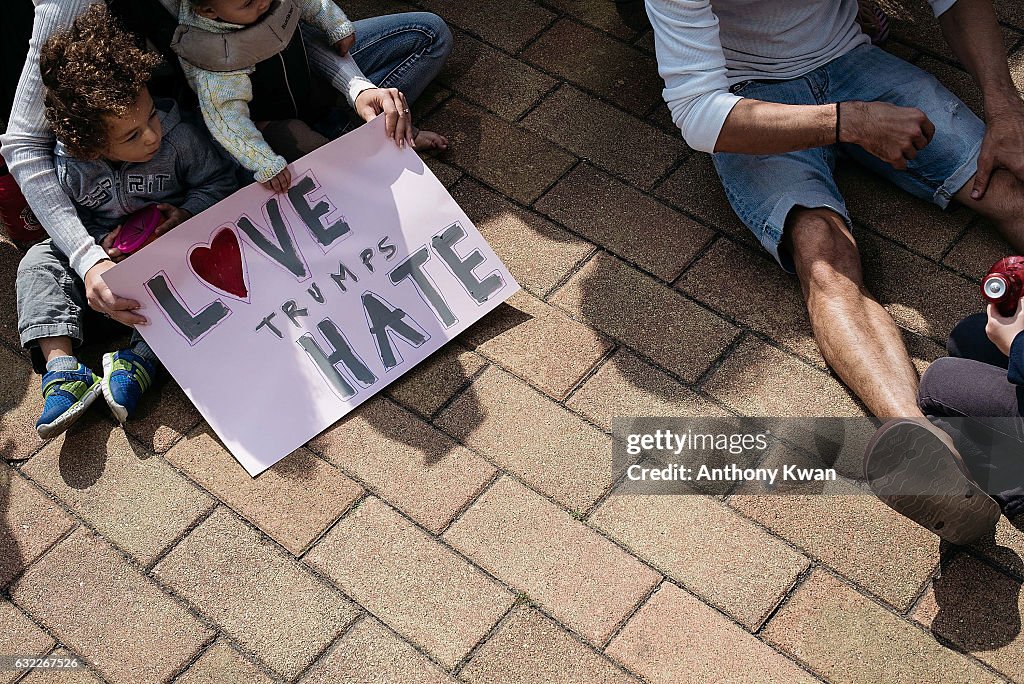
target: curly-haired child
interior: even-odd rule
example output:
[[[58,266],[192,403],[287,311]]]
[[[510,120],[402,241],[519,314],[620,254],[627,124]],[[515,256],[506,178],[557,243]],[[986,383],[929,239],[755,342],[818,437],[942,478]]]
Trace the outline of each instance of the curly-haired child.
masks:
[[[161,57],[141,49],[138,39],[116,22],[103,4],[94,5],[76,19],[70,29],[53,35],[41,49],[40,70],[45,89],[46,117],[56,137],[55,168],[60,186],[67,193],[89,233],[116,259],[119,255],[113,244],[121,223],[129,214],[155,203],[165,218],[156,233],[162,233],[216,203],[235,189],[233,166],[218,153],[204,131],[182,120],[174,101],[152,99],[146,83]],[[35,426],[40,437],[49,438],[64,431],[102,394],[120,423],[134,412],[141,394],[151,385],[159,363],[154,353],[135,331],[129,348],[104,355],[102,379],[75,357],[75,349],[83,341],[87,307],[84,285],[69,267],[68,257],[47,240],[29,249],[19,266],[16,284],[21,343],[30,351],[36,371],[42,374],[43,411]]]

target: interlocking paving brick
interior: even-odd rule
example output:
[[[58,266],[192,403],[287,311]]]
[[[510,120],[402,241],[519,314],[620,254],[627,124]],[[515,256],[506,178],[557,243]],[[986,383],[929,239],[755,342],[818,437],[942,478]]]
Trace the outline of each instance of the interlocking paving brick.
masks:
[[[460,674],[461,678],[470,684],[490,684],[496,682],[506,684],[638,684],[638,680],[618,668],[610,660],[588,648],[552,620],[533,608],[522,606],[516,608],[491,637],[474,655]]]
[[[1002,20],[1024,30],[1024,8],[1014,0],[995,0],[994,4],[996,8],[998,17]]]
[[[277,672],[289,678],[294,677],[353,621],[358,613],[349,601],[239,520],[225,508],[221,507],[190,533],[154,569],[155,576],[237,642]]]
[[[1024,603],[1021,596],[1021,583],[999,572],[987,564],[965,555],[959,555],[944,565],[940,574],[912,612],[911,617],[921,623],[936,636],[950,642],[957,648],[970,653],[1015,681],[1024,679],[1024,639],[1020,634],[1020,616]]]
[[[51,670],[40,668],[33,670],[23,679],[19,681],[23,684],[36,684],[41,681],[50,684],[101,684],[102,680],[95,676],[83,659],[63,648],[58,648],[49,655],[50,658],[69,660],[75,658],[79,659],[80,667],[72,669],[56,670]]]
[[[549,4],[567,12],[580,19],[586,23],[624,39],[634,38],[637,33],[649,27],[643,7],[643,2],[620,2],[616,3],[594,2],[587,0],[549,0]]]
[[[143,396],[132,419],[124,424],[124,430],[140,441],[150,450],[156,453],[164,453],[201,421],[201,415],[175,381],[160,382],[149,392]]]
[[[581,164],[536,203],[535,207],[555,220],[664,280],[673,281],[691,260],[708,244],[716,234],[682,214],[585,164]]]
[[[0,460],[19,460],[27,458],[41,446],[42,442],[35,431],[34,426],[42,411],[43,403],[40,387],[40,377],[34,373],[28,360],[10,351],[4,347],[0,347]]]
[[[477,227],[493,249],[523,288],[541,297],[545,295],[596,248],[591,244],[536,213],[524,210],[471,179],[466,179],[455,188],[453,196]]]
[[[435,664],[408,643],[396,636],[373,617],[367,617],[352,627],[321,661],[314,666],[303,680],[303,684],[333,684],[337,682],[357,682],[361,684],[442,684],[454,681]]]
[[[655,52],[655,44],[652,30],[647,30],[640,38],[634,42],[634,46],[653,55]]]
[[[431,130],[444,131],[451,143],[444,158],[508,196],[529,205],[536,199],[575,162],[575,158],[537,135],[507,122],[479,108],[453,97],[421,126]]]
[[[830,494],[786,495],[739,495],[729,498],[730,505],[792,543],[901,611],[907,610],[938,563],[939,541],[935,535],[893,511],[869,492],[857,489],[841,481]],[[857,530],[856,534],[842,534],[838,530]],[[795,462],[792,457],[786,457],[786,464]]]
[[[74,526],[75,522],[65,512],[6,464],[0,463],[0,588],[5,587],[10,581],[44,553],[53,543]]]
[[[996,682],[997,678],[956,652],[942,646],[918,627],[869,600],[824,570],[816,568],[762,631],[765,639],[805,663],[819,675],[836,684],[878,682],[883,681],[898,684],[922,682],[967,683]]]
[[[17,269],[23,253],[5,238],[0,238],[0,339],[17,348],[21,347],[17,321],[16,290],[15,284],[17,273]]]
[[[565,147],[575,154],[645,190],[649,190],[655,182],[669,171],[688,151],[680,136],[666,134],[609,105],[568,86],[564,86],[549,96],[523,120],[523,126]]]
[[[262,530],[294,554],[298,554],[363,494],[362,488],[329,464],[302,447],[286,457],[256,478],[251,477],[216,438],[207,426],[194,431],[166,455],[167,460],[182,470],[193,480]]]
[[[447,99],[452,96],[452,91],[439,84],[439,79],[428,85],[414,103],[410,103],[412,110],[413,117],[417,120],[423,117]],[[422,157],[423,162],[435,160],[433,157]]]
[[[891,36],[897,40],[929,53],[936,54],[946,59],[956,61],[953,51],[943,37],[939,24],[929,11],[917,12],[915,17],[895,17],[890,22]],[[1003,46],[1009,51],[1021,37],[1017,32],[1003,27]],[[946,66],[932,57],[927,57],[914,63],[928,72],[936,73],[936,66]],[[906,9],[921,9],[921,6],[912,7],[913,3],[902,3]]]
[[[976,284],[881,238],[862,233],[858,238],[867,287],[882,303],[898,324],[944,344],[949,333],[961,319],[982,309],[984,303]]]
[[[655,195],[675,207],[696,217],[721,231],[749,244],[759,246],[749,229],[745,226],[730,206],[721,182],[714,167],[711,156],[706,154],[692,154],[684,163],[656,188]]]
[[[424,160],[426,164],[444,186],[450,190],[463,175],[460,170],[436,158],[432,157]]]
[[[518,60],[514,59],[491,47],[461,32],[455,34],[456,49],[452,53],[439,79],[450,88],[472,102],[489,110],[510,121],[515,120],[528,109],[544,94],[550,91],[556,84],[555,80]]]
[[[735,327],[619,260],[606,254],[598,254],[551,298],[552,302],[568,311],[577,319],[620,340],[661,366],[677,374],[686,382],[696,381],[738,334]]]
[[[442,16],[448,23],[471,32],[494,44],[511,52],[516,52],[554,19],[556,15],[532,2],[509,2],[505,0],[480,0],[468,3],[457,0],[422,0],[423,7]],[[457,43],[455,50],[461,49],[461,45]]]
[[[630,612],[659,581],[661,576],[555,505],[508,477],[502,477],[443,534],[447,541],[508,584],[521,590],[567,625],[595,643],[602,644]]]
[[[671,111],[667,106],[656,106],[653,111],[645,120],[674,138],[679,138],[680,131],[672,119]],[[684,141],[683,145],[686,146]]]
[[[612,418],[618,416],[679,416],[683,417],[728,415],[723,409],[696,394],[678,381],[644,361],[635,354],[626,349],[620,349],[591,377],[573,395],[565,404],[610,432]]]
[[[136,450],[122,430],[105,421],[87,419],[83,430],[66,433],[52,441],[24,467],[23,471],[88,522],[110,541],[144,565],[148,565],[195,521],[210,510],[215,502],[176,472],[162,459]]]
[[[605,500],[589,518],[590,522],[637,555],[753,630],[758,628],[809,564],[806,558],[730,509],[717,499],[698,495],[681,496],[649,494],[612,496]]]
[[[841,166],[836,179],[845,200],[852,219],[865,224],[882,234],[932,259],[938,259],[957,237],[974,215],[971,211],[963,207],[951,207],[951,211],[943,211],[932,203],[915,198],[903,190],[863,169],[852,165]]]
[[[49,652],[56,642],[9,601],[0,598],[0,634],[4,634],[4,640],[7,644],[4,655],[41,656]],[[20,674],[19,672],[0,672],[0,682],[7,684],[14,681]]]
[[[567,316],[564,312],[524,292],[517,292],[508,299],[502,307],[466,331],[459,339],[475,347],[476,351],[507,369],[523,377],[555,399],[561,399],[614,346],[607,338]]]
[[[608,646],[605,652],[654,684],[701,684],[711,681],[758,684],[786,684],[809,683],[817,681],[790,661],[706,605],[667,581],[651,597]]]
[[[1012,255],[1016,252],[999,234],[993,225],[986,221],[982,221],[971,227],[963,237],[957,241],[941,263],[966,275],[980,280],[994,263],[1003,257]]]
[[[814,340],[799,282],[795,276],[785,273],[762,249],[755,250],[727,239],[720,239],[684,274],[677,285],[680,289],[713,309],[727,314],[741,323],[767,335],[780,344],[812,362],[821,362],[821,355]]]
[[[370,18],[401,12],[417,11],[415,7],[399,0],[344,0],[344,10],[351,20]],[[334,4],[341,4],[339,1]]]
[[[337,524],[305,557],[305,561],[329,577],[350,596],[402,635],[421,646],[449,668],[454,666],[491,628],[513,603],[514,597],[506,590],[433,538],[418,529],[378,499],[371,497]]]
[[[362,406],[360,410],[314,440],[310,445],[341,468],[359,478],[385,499],[433,532],[439,532],[495,473],[495,469],[481,458],[396,404],[376,397]]]
[[[104,541],[82,527],[58,544],[30,568],[11,590],[12,599],[56,635],[61,642],[83,656],[111,681],[137,683],[162,681],[183,667],[212,635],[199,621],[145,577]]]
[[[636,115],[641,116],[662,100],[661,92],[665,85],[658,73],[656,61],[651,57],[602,33],[563,18],[545,32],[523,52],[524,58],[548,72],[554,73],[586,89],[594,92]]]
[[[487,365],[487,361],[474,352],[463,349],[456,345],[447,345],[441,349],[389,386],[386,391],[389,396],[401,404],[427,417],[431,416],[466,384],[477,373]]]
[[[981,538],[972,545],[972,549],[978,554],[984,557],[1014,576],[1024,580],[1024,519],[1024,515],[1017,514],[1012,520],[1005,517],[1000,517],[991,536]]]
[[[486,456],[503,468],[571,508],[586,511],[612,483],[608,461],[597,455],[604,454],[610,459],[611,440],[601,432],[502,370],[492,366],[483,373],[465,394],[456,399],[435,421],[439,427]]]
[[[741,342],[724,362],[705,383],[704,388],[708,394],[743,415],[764,416],[809,416],[834,417],[867,415],[848,390],[836,379],[824,372],[811,367],[779,350],[752,337]]]
[[[228,683],[251,684],[269,683],[274,681],[255,665],[236,651],[224,641],[218,641],[212,646],[180,676],[175,679],[176,684],[224,684]]]

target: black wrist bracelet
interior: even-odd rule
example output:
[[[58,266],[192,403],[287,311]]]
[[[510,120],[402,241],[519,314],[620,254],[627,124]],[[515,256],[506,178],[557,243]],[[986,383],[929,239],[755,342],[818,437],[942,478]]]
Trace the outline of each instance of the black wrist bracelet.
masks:
[[[841,102],[836,102],[836,113],[835,136],[835,140],[836,144],[841,142],[840,138],[841,126]]]

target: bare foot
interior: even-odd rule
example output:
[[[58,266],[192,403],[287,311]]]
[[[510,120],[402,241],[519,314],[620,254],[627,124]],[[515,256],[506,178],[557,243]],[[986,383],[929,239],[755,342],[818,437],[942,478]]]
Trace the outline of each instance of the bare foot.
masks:
[[[448,146],[448,141],[446,137],[434,132],[425,130],[417,129],[414,136],[414,147],[417,152],[424,152],[436,150],[441,151],[445,151]]]

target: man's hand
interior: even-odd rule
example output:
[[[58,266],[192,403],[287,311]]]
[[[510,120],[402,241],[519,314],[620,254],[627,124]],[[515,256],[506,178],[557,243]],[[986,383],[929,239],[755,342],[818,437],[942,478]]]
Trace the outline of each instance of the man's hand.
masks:
[[[873,155],[900,170],[907,169],[907,161],[915,159],[919,150],[923,149],[930,143],[935,131],[934,125],[922,111],[914,108],[901,107],[882,102],[851,102],[842,102],[840,141],[858,145]]]
[[[988,320],[985,330],[987,336],[999,349],[1005,355],[1009,356],[1010,347],[1015,337],[1024,330],[1024,315],[1019,301],[1015,313],[1008,317],[1002,316],[995,305],[989,303],[987,309]]]
[[[267,181],[261,183],[262,186],[278,194],[285,193],[291,187],[292,177],[289,169],[286,167],[275,176]]]
[[[385,113],[385,127],[387,136],[395,141],[396,145],[403,149],[406,145],[413,147],[413,132],[414,128],[410,111],[404,95],[396,88],[374,88],[365,90],[358,95],[355,101],[355,111],[365,121],[370,121],[381,113]]]
[[[165,220],[155,228],[153,235],[145,244],[147,244],[157,237],[168,231],[192,217],[192,214],[188,211],[165,203],[161,203],[156,206],[163,215]]]
[[[977,171],[971,193],[972,200],[982,200],[987,190],[992,174],[998,169],[1004,169],[1010,172],[1019,180],[1024,182],[1024,102],[1016,92],[1005,100],[1000,106],[986,106],[986,120],[987,126],[978,161]]]
[[[101,278],[102,274],[114,266],[113,261],[100,261],[90,268],[85,277],[85,284],[87,300],[90,307],[100,313],[116,320],[128,326],[145,325],[148,321],[136,311],[140,308],[139,302],[119,297],[113,293]]]
[[[346,56],[354,44],[356,38],[355,31],[353,33],[335,43],[334,47],[342,57]]]

